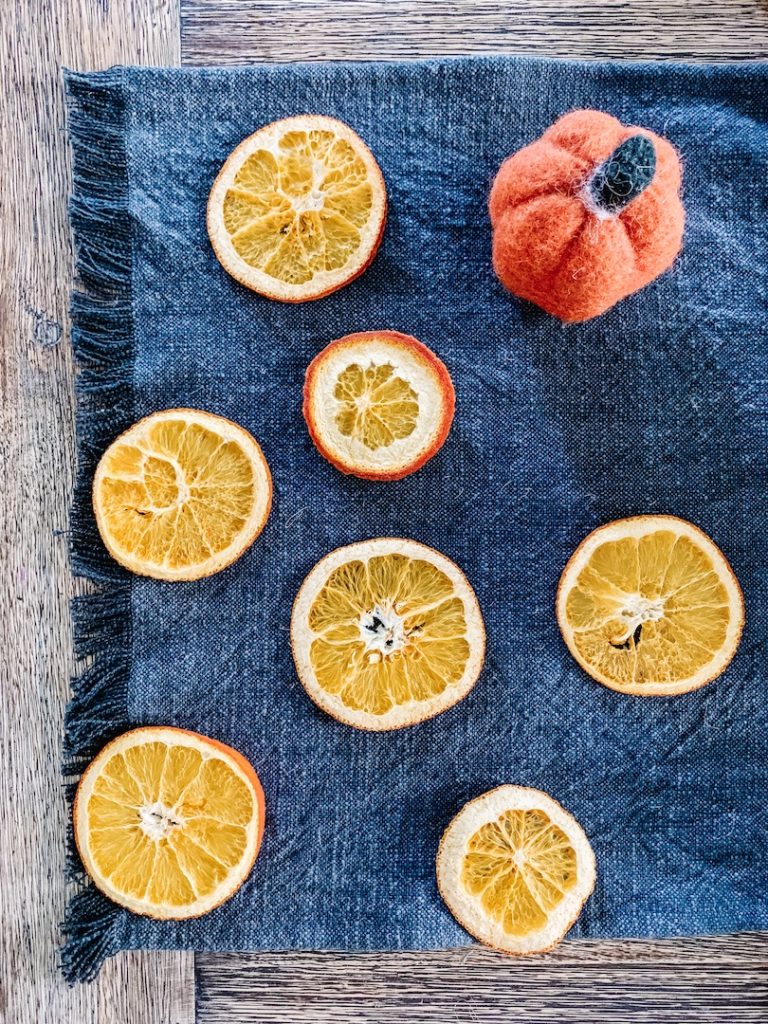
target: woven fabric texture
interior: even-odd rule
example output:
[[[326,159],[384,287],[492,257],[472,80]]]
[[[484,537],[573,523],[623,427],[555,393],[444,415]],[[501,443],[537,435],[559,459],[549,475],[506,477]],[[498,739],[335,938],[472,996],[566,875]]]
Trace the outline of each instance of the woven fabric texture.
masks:
[[[470,941],[437,896],[433,859],[443,827],[466,800],[504,781],[545,789],[577,816],[592,841],[598,862],[598,884],[572,936],[664,936],[768,928],[765,794],[768,727],[766,688],[768,577],[766,446],[768,283],[766,66],[631,65],[482,58],[397,63],[266,66],[227,70],[123,69],[68,77],[75,187],[71,208],[81,286],[73,301],[73,339],[79,363],[79,482],[73,517],[73,569],[100,584],[100,592],[74,606],[78,652],[94,661],[76,681],[67,723],[67,771],[74,774],[108,737],[136,723],[174,724],[216,737],[245,753],[261,776],[267,800],[266,840],[251,876],[235,898],[199,921],[159,923],[118,910],[88,887],[70,905],[63,969],[70,979],[92,976],[103,957],[121,948],[394,950],[456,946]],[[506,292],[493,273],[486,197],[504,157],[539,136],[561,114],[576,107],[594,107],[668,137],[682,154],[687,222],[683,251],[671,270],[594,321],[568,326]],[[287,638],[292,600],[308,569],[332,547],[378,535],[413,537],[446,553],[465,570],[478,595],[488,631],[487,663],[473,692],[455,708],[424,724],[393,733],[363,733],[339,724],[311,704],[295,675]],[[642,512],[672,512],[701,526],[723,548],[744,588],[748,620],[740,649],[726,674],[700,691],[670,699],[627,698],[597,685],[576,666],[560,638],[553,610],[558,577],[572,549],[596,524]],[[386,180],[391,212],[380,252],[364,276],[328,298],[298,306],[269,301],[239,286],[217,263],[205,233],[206,197],[223,160],[239,141],[268,121],[302,112],[329,114],[348,122],[372,148]],[[117,433],[143,414],[175,406],[194,406],[237,420],[260,440],[274,475],[275,501],[266,530],[238,563],[210,579],[172,584],[129,576],[110,561],[95,532],[88,496],[94,462]],[[444,359],[456,384],[456,422],[442,451],[419,472],[397,483],[377,484],[342,476],[316,453],[301,416],[303,374],[311,358],[334,337],[380,327],[412,333]]]

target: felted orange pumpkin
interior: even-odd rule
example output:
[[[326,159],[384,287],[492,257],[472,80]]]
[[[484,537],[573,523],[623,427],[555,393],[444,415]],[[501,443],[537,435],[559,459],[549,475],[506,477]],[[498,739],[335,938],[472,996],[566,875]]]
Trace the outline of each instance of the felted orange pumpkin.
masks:
[[[681,167],[677,152],[668,141],[647,130],[625,126],[608,114],[591,110],[577,110],[562,117],[536,141],[512,155],[500,167],[488,202],[493,231],[493,264],[498,277],[509,290],[567,322],[579,322],[597,316],[623,298],[648,284],[671,265],[680,249],[684,225],[684,211],[680,196]]]

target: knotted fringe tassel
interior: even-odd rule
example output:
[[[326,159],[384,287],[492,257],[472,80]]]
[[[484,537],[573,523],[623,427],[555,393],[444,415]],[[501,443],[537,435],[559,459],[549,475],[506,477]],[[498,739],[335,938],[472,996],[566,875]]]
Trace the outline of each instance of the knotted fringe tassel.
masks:
[[[71,571],[97,585],[96,592],[74,599],[72,610],[76,655],[89,663],[72,682],[73,695],[66,712],[63,773],[67,779],[70,806],[76,789],[72,782],[103,744],[129,726],[127,703],[131,625],[130,576],[110,558],[99,537],[91,506],[92,477],[99,458],[109,443],[135,420],[132,375],[134,352],[131,292],[132,252],[122,70],[117,69],[92,76],[66,72],[69,135],[73,154],[73,190],[70,211],[80,289],[73,294],[71,303],[72,339],[78,370],[76,383],[77,409],[78,470],[70,522]],[[94,978],[105,958],[117,951],[126,913],[89,884],[70,899],[63,928],[66,940],[61,953],[61,969],[69,984]],[[84,878],[70,822],[68,861],[70,880],[82,883]]]
[[[93,980],[105,959],[119,951],[121,930],[127,912],[119,908],[104,896],[94,886],[90,885],[80,891],[69,901],[63,926],[66,942],[61,952],[61,968],[65,977],[70,983]]]

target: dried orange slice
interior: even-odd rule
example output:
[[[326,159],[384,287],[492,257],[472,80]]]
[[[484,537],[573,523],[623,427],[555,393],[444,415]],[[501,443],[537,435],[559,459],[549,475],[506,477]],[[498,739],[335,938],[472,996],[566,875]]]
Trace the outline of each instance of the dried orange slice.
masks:
[[[484,658],[485,634],[481,613],[474,592],[460,569],[443,554],[414,541],[397,538],[379,538],[339,548],[318,562],[302,584],[294,604],[291,623],[292,650],[299,678],[313,701],[338,720],[361,729],[388,730],[414,724],[442,712],[466,696],[478,678]]]
[[[302,115],[270,123],[243,141],[228,157],[212,187],[208,204],[207,223],[211,244],[222,266],[242,284],[268,297],[292,303],[319,298],[344,286],[362,273],[374,258],[382,237],[386,216],[386,192],[381,172],[370,150],[353,130],[338,120],[320,115]]]
[[[93,503],[98,527],[107,549],[117,561],[135,573],[167,580],[192,580],[218,572],[237,559],[261,532],[270,512],[272,488],[271,475],[260,446],[245,429],[226,419],[200,410],[174,409],[155,413],[136,423],[110,445],[98,464],[93,483]]]
[[[582,827],[558,802],[539,790],[504,784],[467,803],[445,829],[437,854],[437,881],[442,898],[458,922],[477,940],[502,952],[517,955],[548,951],[566,935],[595,886],[596,869],[594,854]]]
[[[560,581],[556,607],[559,626],[570,652],[587,673],[604,685],[621,692],[642,695],[673,695],[698,688],[722,674],[736,652],[744,624],[744,603],[739,585],[724,555],[707,535],[686,521],[667,515],[648,515],[614,521],[593,531],[582,541],[567,564]]]
[[[343,472],[369,479],[392,480],[402,478],[423,466],[443,445],[451,426],[455,403],[454,387],[446,367],[431,350],[411,336],[391,331],[353,333],[331,343],[314,358],[306,372],[303,413],[314,443],[324,457]]]
[[[107,745],[88,766],[79,783],[73,809],[75,840],[84,867],[96,886],[109,898],[134,912],[157,918],[185,918],[203,915],[232,896],[249,874],[258,852],[264,828],[264,796],[258,777],[246,758],[230,747],[195,733],[171,727],[146,727],[126,732]]]

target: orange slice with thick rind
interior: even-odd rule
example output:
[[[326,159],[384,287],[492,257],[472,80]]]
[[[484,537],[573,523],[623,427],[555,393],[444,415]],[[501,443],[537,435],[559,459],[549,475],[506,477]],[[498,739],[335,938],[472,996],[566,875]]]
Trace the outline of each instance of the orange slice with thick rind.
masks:
[[[364,271],[373,259],[382,238],[386,216],[386,192],[381,172],[370,150],[350,127],[335,119],[318,115],[299,115],[268,124],[242,142],[228,157],[211,189],[206,222],[211,243],[222,266],[242,284],[270,298],[292,302],[319,298],[344,286]]]
[[[192,580],[216,573],[236,560],[262,531],[271,507],[272,484],[269,469],[259,444],[245,429],[222,417],[190,408],[161,411],[139,421],[110,445],[98,464],[93,483],[93,505],[101,537],[113,558],[133,572],[166,580]]]
[[[78,787],[73,808],[75,840],[84,868],[97,887],[109,898],[136,913],[158,918],[185,918],[203,915],[231,897],[249,874],[258,852],[264,828],[264,796],[258,777],[249,762],[233,748],[195,733],[170,727],[147,727],[126,732],[107,745],[86,768]]]
[[[722,674],[736,652],[744,623],[744,601],[738,582],[724,555],[708,536],[687,521],[668,515],[647,515],[614,521],[590,533],[572,555],[562,575],[557,596],[557,619],[567,646],[581,667],[603,685],[621,692],[639,695],[672,695],[699,688]]]
[[[485,628],[475,594],[460,569],[444,555],[415,541],[398,538],[380,538],[341,547],[320,560],[305,579],[294,603],[291,622],[291,643],[298,676],[312,701],[338,720],[361,729],[390,730],[420,722],[444,711],[462,699],[474,685],[482,668],[485,646]]]
[[[437,877],[440,894],[457,921],[480,942],[515,956],[548,951],[566,935],[594,887],[596,872],[594,853],[581,826],[558,802],[539,790],[505,784],[467,803],[445,829],[437,854]]]
[[[449,373],[442,361],[427,347],[411,336],[392,331],[373,331],[351,334],[332,342],[313,359],[306,372],[303,411],[311,437],[321,454],[342,472],[373,480],[396,480],[416,471],[438,452],[448,435],[454,414],[455,394]]]

